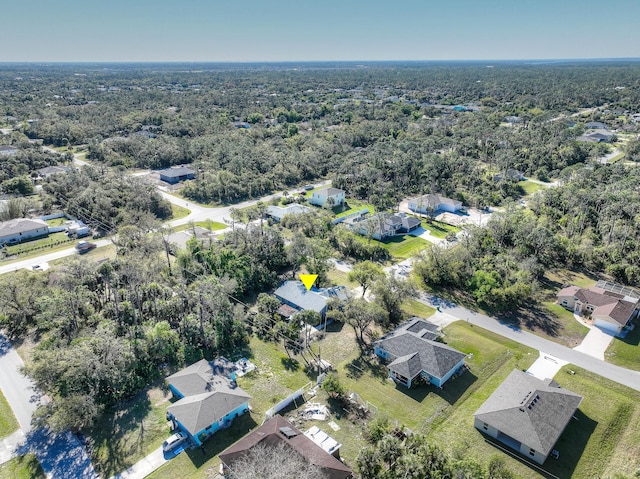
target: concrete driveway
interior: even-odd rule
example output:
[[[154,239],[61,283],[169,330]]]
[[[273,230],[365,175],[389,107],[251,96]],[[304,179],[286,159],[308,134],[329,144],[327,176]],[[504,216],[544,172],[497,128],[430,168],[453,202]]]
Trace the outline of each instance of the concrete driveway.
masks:
[[[581,343],[581,344],[572,349],[579,351],[604,361],[605,356],[605,352],[613,339],[613,336],[596,327],[591,327],[589,331]]]
[[[529,368],[526,372],[537,378],[543,380],[549,378],[553,378],[562,367],[569,363],[541,351],[539,353],[539,357]]]

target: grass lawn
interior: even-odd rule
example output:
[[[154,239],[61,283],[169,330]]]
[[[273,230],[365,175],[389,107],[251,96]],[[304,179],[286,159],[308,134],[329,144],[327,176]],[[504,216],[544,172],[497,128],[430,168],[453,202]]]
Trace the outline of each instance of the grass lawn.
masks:
[[[348,273],[335,269],[331,269],[327,274],[329,281],[334,285],[343,285],[352,290],[360,285],[356,282],[348,281],[347,277]]]
[[[229,227],[229,226],[223,223],[211,221],[201,221],[193,223],[193,225],[201,227],[207,229],[211,231],[216,231],[223,230]],[[177,226],[172,230],[175,232],[183,231],[192,228],[192,224],[186,224]]]
[[[628,333],[624,339],[614,338],[605,353],[605,358],[607,361],[622,367],[635,370],[640,370],[640,322],[637,318],[634,322],[634,329]]]
[[[43,470],[34,454],[29,453],[28,455],[16,457],[1,465],[0,466],[0,479],[45,479],[45,475]]]
[[[67,220],[68,222],[67,218],[63,216],[63,217],[46,220],[46,223],[50,226],[54,227],[56,226],[60,226],[64,225]]]
[[[404,303],[402,307],[402,311],[409,316],[415,316],[423,318],[427,318],[435,313],[435,309],[421,302],[411,299],[407,299]]]
[[[529,180],[525,180],[527,181],[522,181],[518,182],[518,186],[524,191],[525,195],[531,195],[540,189],[544,187],[543,186],[537,183],[535,183]]]
[[[11,408],[8,403],[2,391],[0,391],[0,439],[8,436],[17,430],[19,426]]]
[[[69,237],[63,232],[49,234],[47,237],[24,242],[16,245],[6,247],[6,251],[7,255],[24,255],[19,259],[25,259],[32,256],[36,256],[47,253],[53,252],[59,249],[64,249],[73,246],[75,240],[67,238]]]
[[[462,230],[457,227],[441,222],[434,220],[430,222],[423,220],[421,226],[425,229],[429,231],[431,235],[437,238],[444,239],[449,233],[453,232],[455,234]]]
[[[388,250],[392,257],[399,260],[403,260],[411,257],[423,250],[431,243],[421,238],[408,235],[399,235],[386,240],[383,242],[377,242],[379,245]],[[376,243],[376,241],[372,239],[372,243]]]
[[[176,205],[173,203],[171,203],[172,213],[172,220],[180,219],[185,217],[189,215],[191,212],[189,209]]]
[[[97,471],[104,477],[110,477],[126,469],[159,447],[170,434],[170,429],[165,416],[171,396],[169,391],[156,386],[151,388],[115,409],[103,415],[88,434],[93,443],[92,461]]]
[[[360,200],[352,199],[346,199],[344,205],[334,207],[333,210],[337,217],[342,217],[347,215],[364,209],[368,209],[371,214],[375,213],[375,209],[373,205]]]

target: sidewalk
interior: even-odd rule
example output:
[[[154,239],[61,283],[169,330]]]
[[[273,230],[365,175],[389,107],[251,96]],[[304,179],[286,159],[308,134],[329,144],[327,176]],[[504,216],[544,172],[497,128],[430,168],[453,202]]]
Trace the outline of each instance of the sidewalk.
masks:
[[[111,479],[142,479],[160,467],[168,461],[164,456],[162,448],[158,448],[150,454],[126,470],[118,474],[114,475]]]
[[[25,439],[25,433],[20,429],[0,441],[0,464],[4,464],[12,458],[16,456],[16,449],[24,443]]]

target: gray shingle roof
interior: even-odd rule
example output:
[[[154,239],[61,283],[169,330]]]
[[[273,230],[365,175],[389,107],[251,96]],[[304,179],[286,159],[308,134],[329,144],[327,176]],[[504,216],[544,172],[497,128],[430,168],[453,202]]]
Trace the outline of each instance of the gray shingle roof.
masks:
[[[514,370],[475,413],[475,417],[513,438],[547,456],[560,436],[581,402],[583,397],[570,391],[559,387],[549,379],[543,381],[518,370]]]
[[[172,178],[195,174],[196,171],[184,166],[179,167],[174,167],[165,169],[159,171],[159,174],[168,177]]]
[[[191,434],[195,434],[219,420],[249,400],[252,397],[225,377],[230,373],[230,363],[222,358],[210,363],[203,359],[168,377],[167,382],[185,396],[167,409]]]
[[[340,189],[330,187],[330,188],[323,189],[315,192],[316,195],[322,197],[327,197],[339,194],[345,193],[345,191]]]
[[[443,377],[461,361],[466,355],[444,344],[431,340],[439,336],[437,332],[437,326],[418,318],[412,318],[378,341],[376,345],[388,352],[392,361],[389,365],[390,369],[408,378],[413,378],[422,371],[439,378]]]
[[[0,237],[33,231],[39,229],[49,227],[45,221],[38,219],[17,218],[4,222],[0,223]]]
[[[342,287],[328,288],[317,290],[307,290],[302,281],[287,281],[274,292],[276,296],[296,306],[300,309],[307,310],[312,310],[321,313],[324,309],[329,298],[346,299],[346,288]]]

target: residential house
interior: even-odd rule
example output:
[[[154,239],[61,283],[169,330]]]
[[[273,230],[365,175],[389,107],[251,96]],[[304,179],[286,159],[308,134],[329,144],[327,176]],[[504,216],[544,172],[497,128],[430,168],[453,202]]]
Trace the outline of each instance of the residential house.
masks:
[[[604,142],[608,143],[612,140],[615,135],[615,133],[605,129],[598,129],[596,130],[590,130],[583,135],[580,136],[576,139],[579,141],[600,143]]]
[[[285,215],[296,214],[300,214],[305,213],[311,211],[310,207],[304,206],[296,203],[292,203],[285,206],[276,206],[272,205],[267,207],[265,214],[272,219],[277,222],[281,221]]]
[[[347,299],[347,291],[344,286],[340,286],[329,288],[319,288],[312,287],[309,291],[301,281],[286,281],[273,293],[280,302],[294,308],[299,311],[306,310],[312,310],[318,312],[324,320],[326,313],[328,300],[332,298],[343,299]]]
[[[588,122],[585,124],[585,128],[588,129],[602,130],[606,130],[608,129],[607,125],[601,122],[593,121],[592,122]]]
[[[332,202],[332,206],[336,206],[344,204],[345,200],[345,191],[340,189],[334,188],[325,188],[325,189],[314,191],[309,201],[310,204],[318,206],[325,206],[328,201]]]
[[[175,184],[181,181],[187,180],[195,178],[195,171],[187,167],[183,166],[173,167],[159,171],[160,179],[170,184]]]
[[[11,156],[17,154],[18,148],[12,145],[0,145],[0,155]]]
[[[437,326],[423,319],[413,317],[374,343],[374,353],[388,362],[389,375],[391,379],[409,388],[416,382],[419,378],[438,387],[442,387],[456,372],[461,371],[464,366],[465,354],[435,340],[441,337]]]
[[[201,445],[210,436],[219,430],[228,427],[234,419],[248,411],[248,402],[252,397],[235,384],[234,365],[222,358],[210,363],[203,359],[166,378],[169,387],[177,401],[168,407],[167,415],[176,427],[187,434],[194,444]]]
[[[236,121],[232,122],[233,126],[240,129],[248,129],[252,126],[247,122],[241,121]]]
[[[493,176],[494,181],[498,181],[504,178],[510,180],[517,181],[521,181],[526,180],[524,173],[516,169],[508,169],[503,173],[499,173]]]
[[[49,226],[45,221],[38,219],[33,219],[19,218],[0,223],[0,245],[5,244],[16,244],[31,239],[47,236],[49,233]]]
[[[581,396],[561,387],[551,379],[542,380],[519,370],[513,370],[502,383],[474,414],[474,425],[478,430],[517,451],[528,459],[540,464],[544,463],[583,399]]]
[[[47,178],[53,175],[69,172],[70,168],[65,166],[50,166],[36,170],[40,178]]]
[[[307,462],[318,467],[328,479],[347,479],[352,477],[351,469],[314,442],[311,438],[304,434],[288,421],[280,415],[276,415],[262,425],[219,454],[226,477],[233,477],[234,464],[250,452],[252,448],[260,445],[271,448],[282,445],[293,454],[298,454]]]
[[[438,194],[428,194],[417,197],[408,199],[408,208],[415,213],[424,214],[431,214],[439,211],[443,211],[455,213],[462,208],[462,202],[445,197]]]
[[[581,315],[590,315],[597,327],[611,334],[617,335],[637,316],[639,307],[638,298],[623,293],[618,293],[596,286],[585,288],[569,285],[557,293],[558,303],[567,309]]]
[[[421,220],[403,213],[397,214],[379,213],[369,216],[369,210],[364,210],[358,215],[351,216],[341,223],[351,230],[361,235],[373,238],[380,241],[393,236],[407,233],[416,229],[421,226]]]

